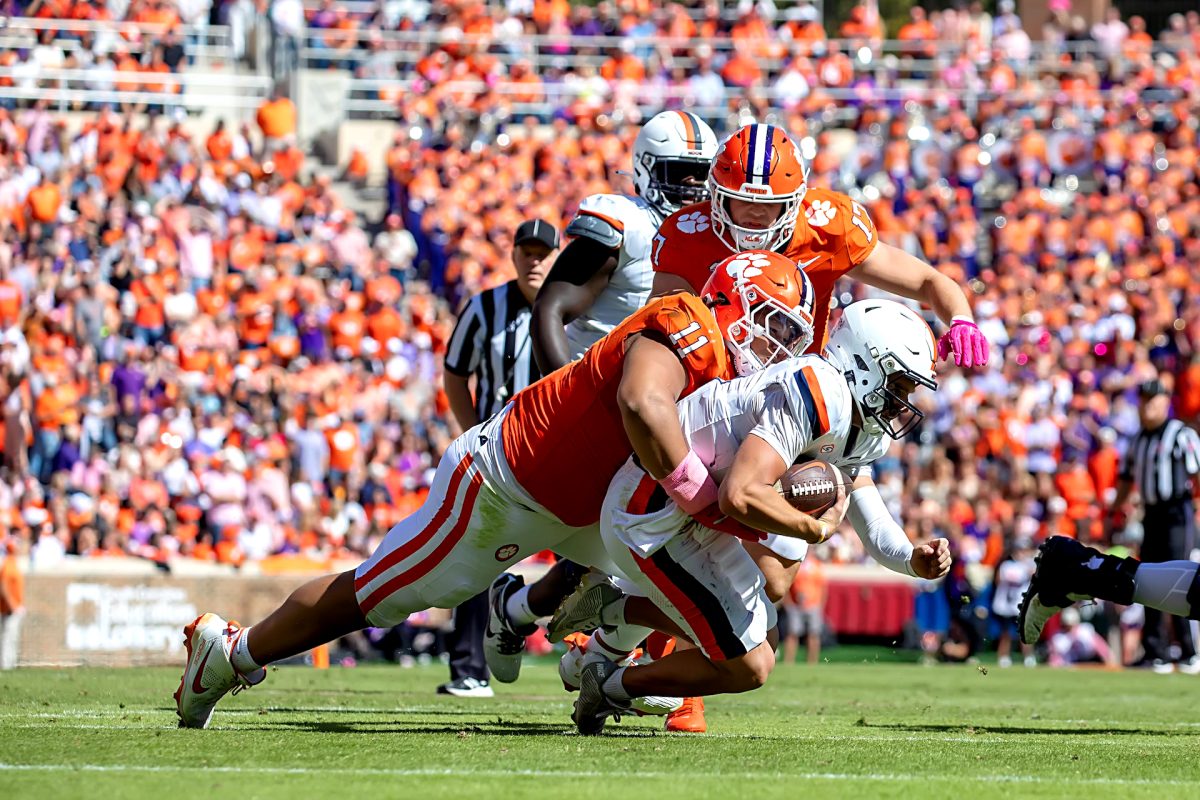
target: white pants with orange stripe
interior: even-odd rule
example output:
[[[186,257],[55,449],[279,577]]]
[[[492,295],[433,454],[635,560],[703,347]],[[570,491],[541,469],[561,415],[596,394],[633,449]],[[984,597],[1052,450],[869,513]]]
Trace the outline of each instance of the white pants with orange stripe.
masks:
[[[392,528],[372,556],[356,569],[355,586],[359,605],[372,626],[385,627],[401,623],[410,613],[433,607],[452,608],[487,588],[501,571],[527,557],[546,549],[554,549],[567,540],[579,536],[581,546],[571,552],[585,555],[590,550],[602,552],[598,526],[579,528],[567,526],[533,500],[515,480],[504,457],[500,425],[505,411],[458,437],[442,456],[426,501],[419,510]]]
[[[610,485],[602,511],[601,528],[604,545],[621,572],[678,625],[710,660],[717,661],[740,657],[767,640],[767,632],[776,622],[776,612],[766,594],[764,576],[737,537],[704,528],[666,498],[658,483],[630,460],[619,470]]]

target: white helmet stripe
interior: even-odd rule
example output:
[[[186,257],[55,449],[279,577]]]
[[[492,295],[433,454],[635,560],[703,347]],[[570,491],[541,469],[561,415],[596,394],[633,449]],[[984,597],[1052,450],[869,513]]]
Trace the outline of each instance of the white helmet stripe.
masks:
[[[751,132],[747,168],[747,178],[750,183],[768,184],[770,157],[770,140],[768,134],[769,125],[753,124]]]

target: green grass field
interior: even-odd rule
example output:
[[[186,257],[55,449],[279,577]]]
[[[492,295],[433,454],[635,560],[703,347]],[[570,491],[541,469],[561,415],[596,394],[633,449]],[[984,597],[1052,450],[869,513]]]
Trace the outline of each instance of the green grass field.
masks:
[[[598,738],[577,737],[568,719],[572,697],[561,691],[552,661],[529,663],[519,684],[500,688],[494,700],[461,700],[433,695],[445,672],[441,665],[410,669],[376,666],[318,672],[304,667],[279,668],[264,685],[223,701],[209,731],[177,730],[171,702],[177,670],[25,670],[0,674],[0,798],[181,798],[205,795],[237,798],[360,797],[719,798],[780,797],[1059,798],[1183,798],[1200,796],[1200,678],[1143,672],[1061,671],[875,663],[830,663],[779,667],[768,686],[756,693],[710,700],[708,735],[666,735],[655,718],[625,719]]]

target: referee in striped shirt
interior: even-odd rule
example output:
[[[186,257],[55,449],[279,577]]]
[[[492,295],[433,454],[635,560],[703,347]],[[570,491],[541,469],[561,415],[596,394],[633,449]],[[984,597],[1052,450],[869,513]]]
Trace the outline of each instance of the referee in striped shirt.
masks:
[[[560,244],[557,228],[542,219],[524,221],[516,231],[512,256],[517,278],[471,298],[462,311],[452,335],[444,363],[444,387],[454,416],[464,431],[498,413],[514,394],[542,377],[533,354],[530,332],[531,306],[552,263],[552,256]],[[463,697],[492,697],[482,642],[488,618],[487,590],[456,607],[448,644],[450,652],[450,681],[438,687],[438,692]]]
[[[1109,519],[1120,519],[1131,492],[1136,488],[1143,502],[1141,561],[1153,563],[1189,559],[1197,544],[1192,482],[1200,471],[1200,435],[1180,421],[1170,418],[1170,396],[1162,382],[1152,379],[1139,386],[1139,412],[1142,428],[1130,443],[1121,465],[1116,495],[1110,510]],[[1142,640],[1146,660],[1158,671],[1172,671],[1167,659],[1168,640],[1163,637],[1163,612],[1146,607]],[[1168,614],[1181,649],[1181,664],[1189,669],[1198,665],[1189,620]]]

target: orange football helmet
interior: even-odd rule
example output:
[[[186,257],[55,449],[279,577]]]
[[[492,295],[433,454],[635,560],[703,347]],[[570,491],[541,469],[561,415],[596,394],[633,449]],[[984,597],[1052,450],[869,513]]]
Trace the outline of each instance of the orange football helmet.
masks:
[[[776,126],[756,123],[741,128],[722,143],[712,163],[709,174],[713,230],[732,251],[739,252],[755,249],[774,250],[790,241],[798,218],[801,202],[807,190],[807,170],[796,146],[783,130]],[[729,211],[730,199],[754,203],[782,203],[783,207],[774,221],[764,228],[743,227],[734,223]]]
[[[712,310],[725,341],[737,374],[746,375],[788,357],[802,354],[813,341],[815,292],[808,276],[789,258],[773,251],[755,250],[735,254],[716,265],[701,294],[702,298]]]

